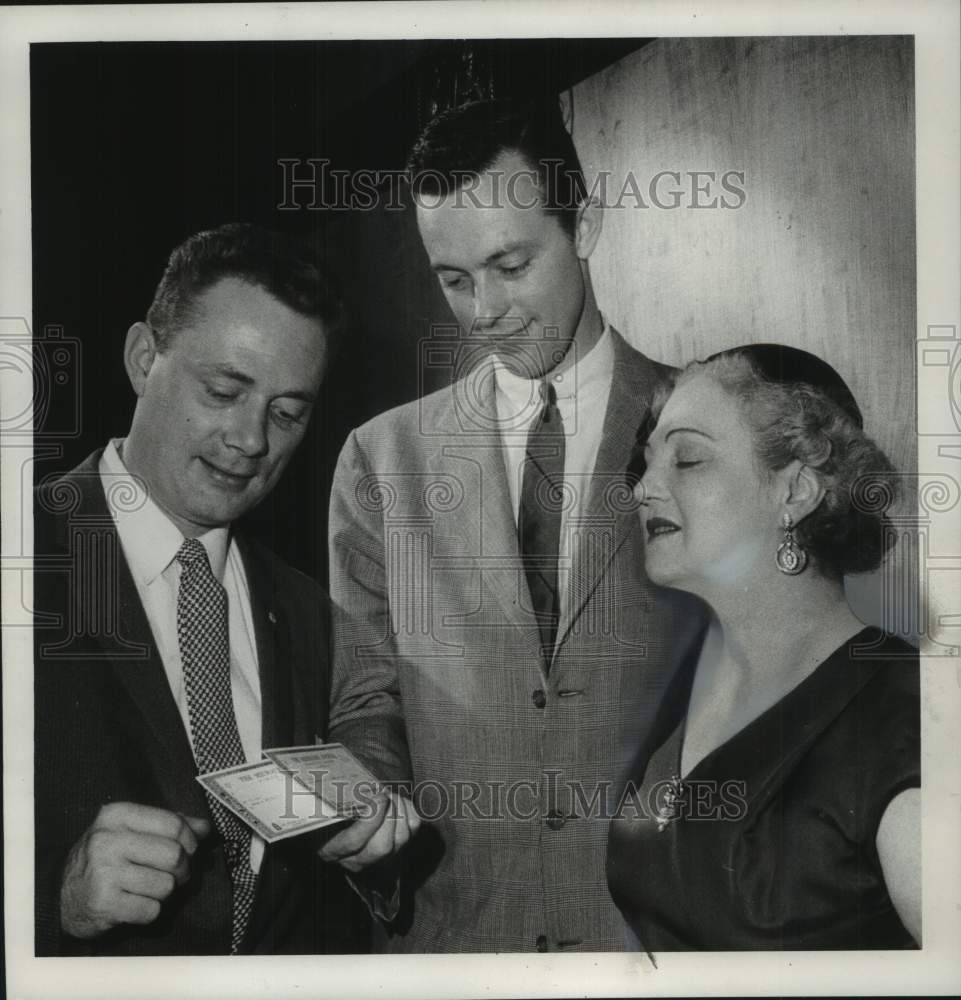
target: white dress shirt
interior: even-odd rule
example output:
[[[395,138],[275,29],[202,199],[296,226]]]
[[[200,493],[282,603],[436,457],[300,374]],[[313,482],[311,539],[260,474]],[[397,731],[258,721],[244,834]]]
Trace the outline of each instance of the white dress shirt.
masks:
[[[590,480],[596,464],[613,377],[614,347],[609,325],[605,321],[602,335],[592,349],[561,374],[548,374],[555,388],[557,403],[564,425],[565,441],[564,482],[573,492],[574,502],[562,512],[558,567],[559,605],[564,610],[569,580],[571,533],[568,529],[585,510],[588,501]],[[540,381],[523,378],[513,373],[496,355],[493,359],[496,405],[515,526],[518,519],[528,432],[543,406],[538,386]]]
[[[173,697],[180,713],[188,740],[192,743],[189,715],[176,622],[176,609],[181,567],[176,557],[185,537],[146,493],[142,482],[129,474],[120,455],[122,439],[114,439],[106,447],[99,463],[99,472],[122,547],[164,667]],[[213,575],[221,582],[227,592],[231,682],[234,711],[243,751],[248,763],[261,760],[262,734],[261,696],[255,634],[248,586],[239,549],[227,526],[210,530],[198,538],[206,550]],[[259,872],[265,846],[263,839],[253,833],[250,856],[252,870]],[[123,483],[125,487],[117,492],[117,483]]]

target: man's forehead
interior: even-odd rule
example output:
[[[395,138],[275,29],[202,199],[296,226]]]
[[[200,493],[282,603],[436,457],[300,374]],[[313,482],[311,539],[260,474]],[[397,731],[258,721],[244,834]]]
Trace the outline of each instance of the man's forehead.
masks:
[[[300,312],[280,299],[264,286],[242,276],[226,275],[190,296],[187,308],[190,327],[203,333],[206,328],[221,327],[233,332],[270,330],[282,326],[305,330],[325,341],[327,334],[326,326],[319,316],[311,316]]]
[[[501,207],[518,207],[531,208],[543,204],[542,180],[535,166],[522,154],[510,150],[500,153],[484,170],[455,172],[444,178],[447,185],[453,182],[454,186],[448,193],[440,194],[421,190],[414,196],[418,210],[430,210],[461,206],[465,208],[476,207],[494,208]]]
[[[186,322],[169,339],[169,348],[198,368],[239,373],[256,382],[277,377],[288,382],[295,371],[303,386],[318,380],[326,363],[329,348],[327,331],[319,318],[304,315],[287,306],[265,289],[241,280],[226,278],[198,295],[193,302]]]
[[[543,241],[546,227],[557,222],[543,209],[540,198],[533,195],[537,188],[529,187],[525,193],[519,186],[507,197],[491,200],[479,189],[454,191],[432,206],[417,204],[417,218],[419,231],[434,267],[449,262],[442,259],[451,253],[482,263],[498,253],[507,252],[515,246]]]

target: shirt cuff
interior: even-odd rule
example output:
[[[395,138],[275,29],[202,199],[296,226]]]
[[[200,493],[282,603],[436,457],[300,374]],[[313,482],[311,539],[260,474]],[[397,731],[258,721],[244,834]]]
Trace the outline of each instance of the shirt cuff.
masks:
[[[376,871],[376,865],[369,869],[355,874],[345,873],[349,884],[364,902],[371,916],[388,924],[395,919],[400,909],[400,875],[391,867],[382,871]]]

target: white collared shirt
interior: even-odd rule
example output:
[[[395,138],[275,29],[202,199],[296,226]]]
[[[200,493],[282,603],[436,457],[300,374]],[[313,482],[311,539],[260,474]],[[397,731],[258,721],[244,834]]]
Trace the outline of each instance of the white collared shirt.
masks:
[[[548,374],[555,388],[558,408],[564,424],[565,440],[564,478],[566,486],[573,489],[575,499],[571,507],[562,512],[558,572],[560,607],[564,609],[569,579],[570,522],[584,512],[588,501],[590,481],[596,464],[613,377],[614,345],[610,327],[605,320],[602,335],[589,352],[561,374]],[[542,408],[538,379],[531,380],[515,375],[496,355],[493,359],[496,406],[514,520],[517,525],[528,432]]]
[[[101,457],[99,471],[119,539],[165,670],[170,689],[192,746],[189,715],[176,622],[176,609],[181,567],[176,557],[185,537],[146,493],[143,482],[129,474],[118,451],[123,439],[110,440]],[[227,591],[231,682],[234,711],[243,751],[248,762],[260,761],[262,746],[262,718],[260,684],[254,626],[247,580],[238,546],[226,527],[213,529],[198,538],[206,549],[212,572]],[[250,858],[253,871],[259,871],[265,843],[256,833],[252,837]]]

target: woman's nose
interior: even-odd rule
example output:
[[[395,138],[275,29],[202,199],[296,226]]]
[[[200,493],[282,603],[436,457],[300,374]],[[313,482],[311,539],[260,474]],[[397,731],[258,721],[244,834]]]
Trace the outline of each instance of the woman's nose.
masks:
[[[643,475],[636,485],[634,491],[634,498],[642,505],[648,504],[652,499],[664,497],[664,491],[660,476],[653,463],[648,463]]]

